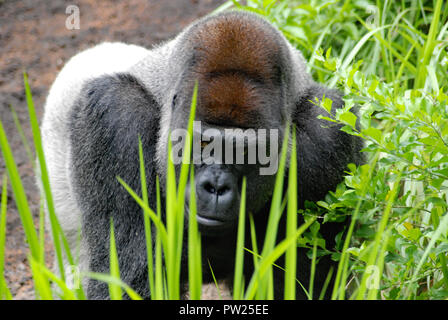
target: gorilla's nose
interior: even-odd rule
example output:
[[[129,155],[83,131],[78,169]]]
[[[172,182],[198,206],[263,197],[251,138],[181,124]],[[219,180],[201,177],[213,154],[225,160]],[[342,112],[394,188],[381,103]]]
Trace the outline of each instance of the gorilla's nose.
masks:
[[[221,169],[223,168],[210,166],[205,168],[198,173],[196,177],[196,187],[198,215],[198,222],[205,224],[219,224],[219,222],[227,222],[237,218],[238,210],[238,196],[237,179],[232,172]]]

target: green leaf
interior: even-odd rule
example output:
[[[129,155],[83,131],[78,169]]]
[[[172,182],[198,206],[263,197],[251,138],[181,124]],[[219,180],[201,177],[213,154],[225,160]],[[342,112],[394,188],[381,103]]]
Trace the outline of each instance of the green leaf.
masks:
[[[369,137],[380,143],[382,142],[382,131],[378,129],[373,127],[368,127],[370,128],[364,129],[361,132],[364,136]]]
[[[356,127],[357,116],[351,112],[350,111],[346,111],[340,114],[339,113],[338,119],[343,122],[354,128]]]

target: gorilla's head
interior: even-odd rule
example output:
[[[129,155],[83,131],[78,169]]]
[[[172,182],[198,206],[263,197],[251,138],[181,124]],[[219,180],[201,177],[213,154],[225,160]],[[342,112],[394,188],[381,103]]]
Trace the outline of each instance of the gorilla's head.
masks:
[[[173,50],[175,55],[170,60],[180,61],[183,68],[171,71],[176,76],[170,97],[165,106],[169,110],[169,116],[165,115],[162,123],[165,129],[169,128],[173,145],[173,154],[181,158],[180,147],[185,142],[181,137],[187,129],[193,90],[196,82],[198,86],[198,93],[193,142],[193,157],[199,226],[204,231],[214,231],[228,229],[234,225],[238,217],[242,180],[245,175],[247,179],[247,211],[256,214],[268,201],[273,190],[279,155],[286,125],[291,118],[292,103],[294,93],[290,92],[292,78],[291,71],[286,66],[291,65],[291,58],[286,43],[282,43],[277,30],[263,20],[251,15],[249,20],[244,20],[230,12],[219,19],[206,19],[200,22],[200,29],[194,24],[178,41],[179,50]],[[166,129],[160,139],[169,139]],[[158,157],[160,162],[166,162],[166,155]],[[178,172],[181,163],[175,163]],[[165,163],[158,163],[162,168]]]

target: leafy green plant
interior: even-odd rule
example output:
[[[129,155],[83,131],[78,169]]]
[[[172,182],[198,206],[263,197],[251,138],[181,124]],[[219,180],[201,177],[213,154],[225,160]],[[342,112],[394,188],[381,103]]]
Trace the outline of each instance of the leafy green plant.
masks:
[[[355,1],[248,1],[245,6],[233,0],[236,7],[258,13],[274,23],[302,52],[308,62],[309,69],[318,80],[331,87],[336,85],[345,92],[345,108],[334,115],[330,113],[332,101],[325,98],[315,104],[328,112],[324,118],[329,126],[339,124],[345,132],[362,137],[366,142],[365,152],[367,163],[359,168],[349,166],[346,181],[315,206],[311,205],[306,209],[323,217],[323,223],[351,216],[351,223],[345,238],[337,237],[337,252],[330,251],[321,240],[317,250],[312,244],[313,238],[309,233],[299,239],[299,245],[310,248],[310,256],[314,257],[329,254],[340,263],[336,273],[336,285],[332,295],[334,299],[352,298],[365,299],[438,299],[448,297],[447,276],[447,194],[448,142],[447,87],[448,5],[442,1]]]

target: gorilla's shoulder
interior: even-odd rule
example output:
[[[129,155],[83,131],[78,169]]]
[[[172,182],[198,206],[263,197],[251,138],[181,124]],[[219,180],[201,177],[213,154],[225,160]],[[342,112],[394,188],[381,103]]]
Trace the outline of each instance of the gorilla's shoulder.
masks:
[[[125,107],[130,106],[129,102],[136,100],[140,102],[144,100],[152,105],[157,106],[153,96],[136,77],[128,73],[118,73],[114,74],[106,75],[89,80],[84,84],[82,92],[84,92],[89,105],[95,105],[99,103],[107,105],[113,105]]]
[[[113,143],[116,148],[123,148],[138,141],[138,136],[149,139],[154,144],[159,129],[160,113],[160,106],[155,100],[153,94],[134,76],[128,73],[114,73],[91,79],[84,83],[82,93],[75,103],[70,116],[71,143],[74,148],[78,145],[80,149],[85,148],[86,144],[101,144],[100,140],[108,144]]]

